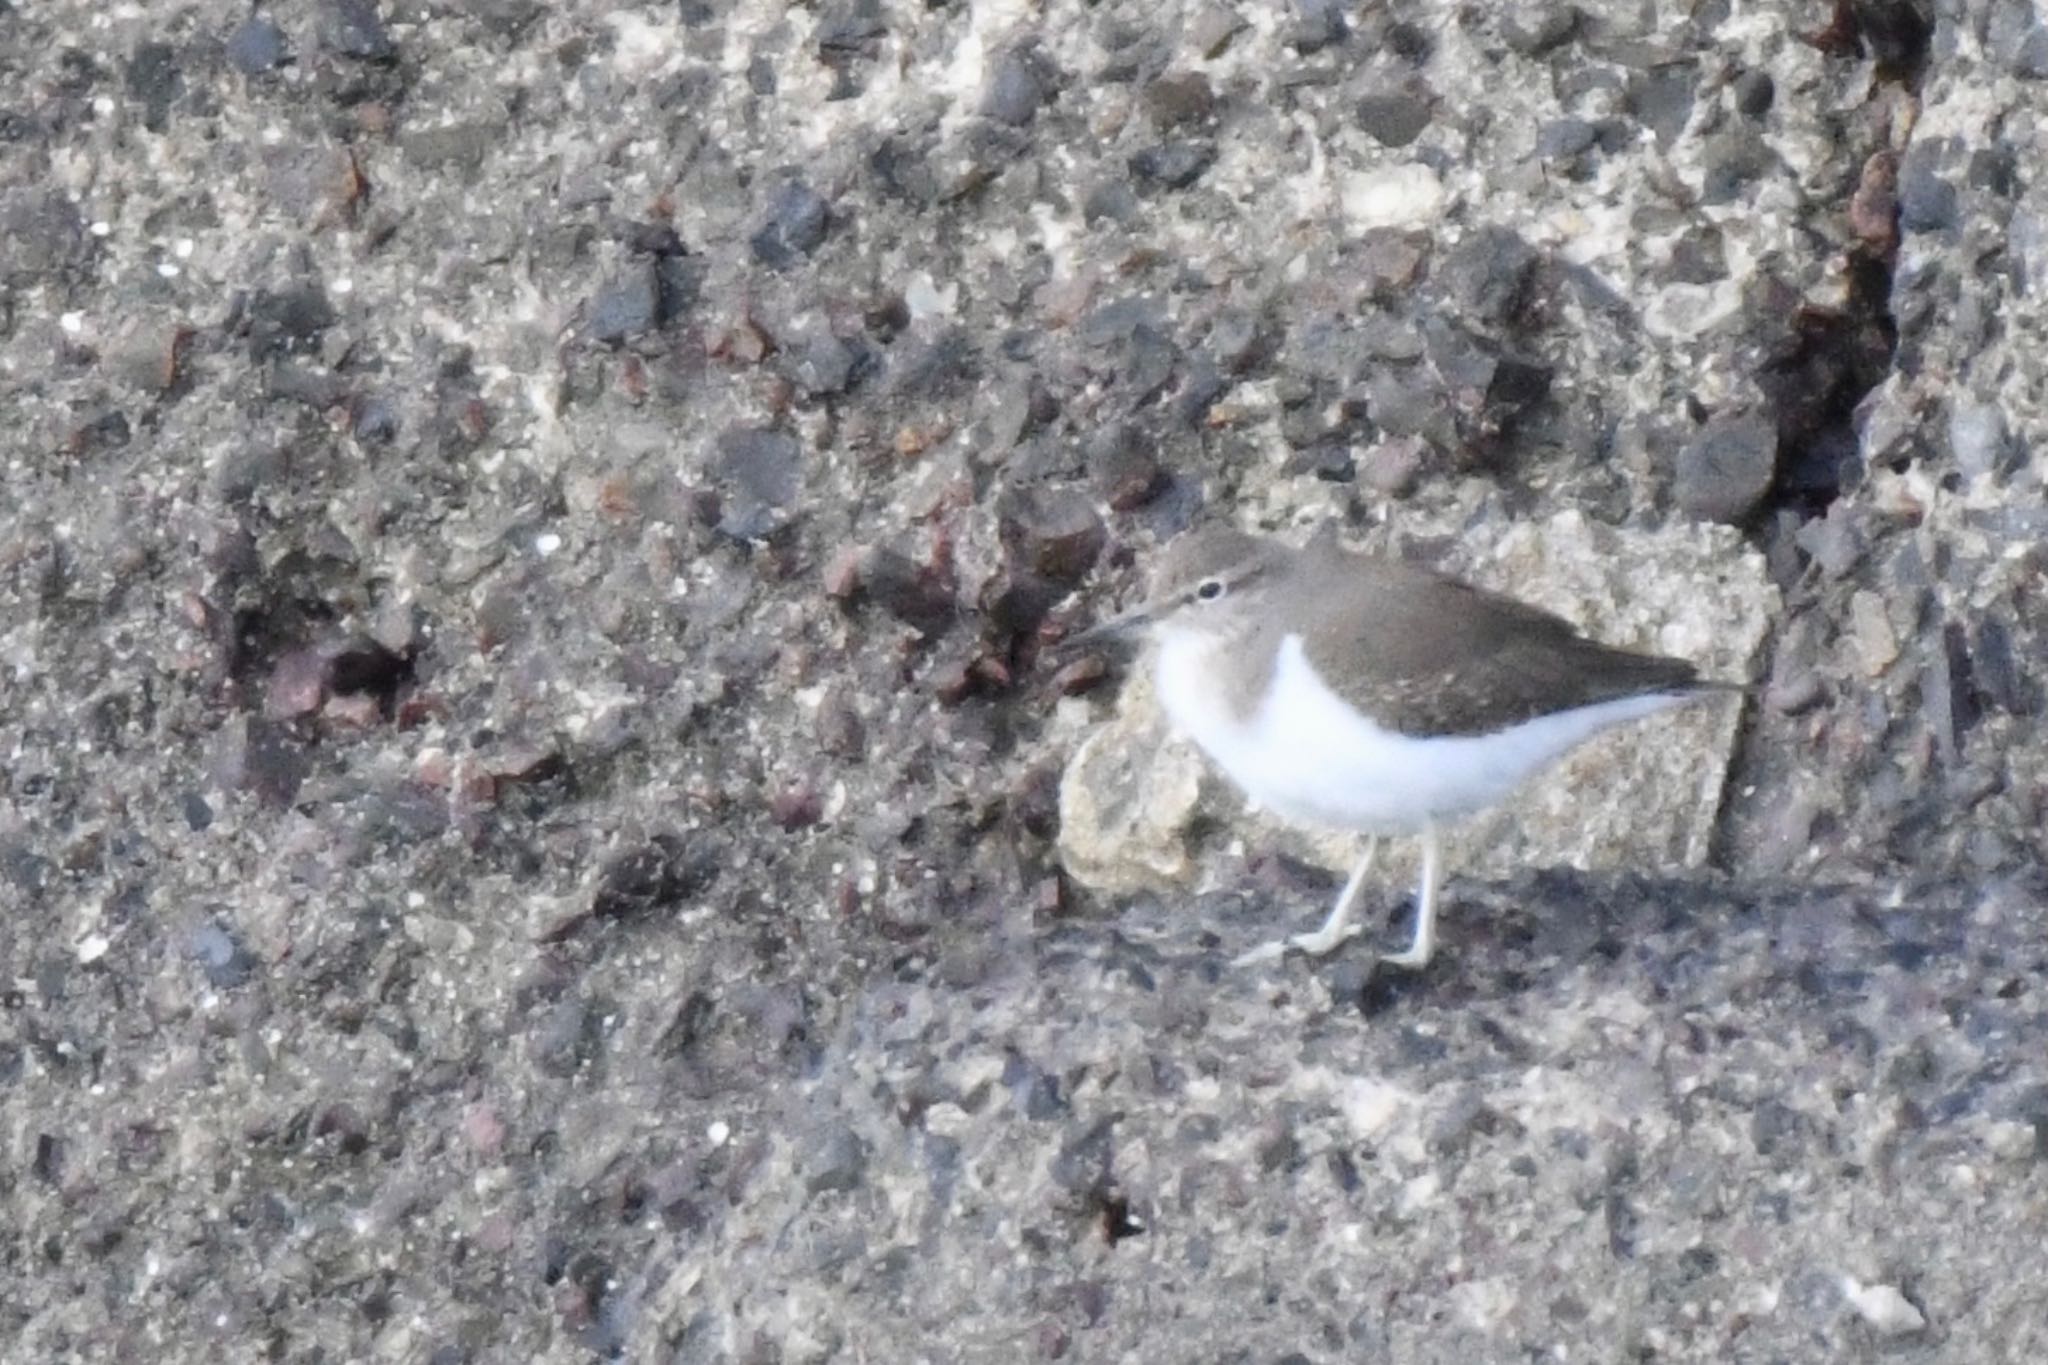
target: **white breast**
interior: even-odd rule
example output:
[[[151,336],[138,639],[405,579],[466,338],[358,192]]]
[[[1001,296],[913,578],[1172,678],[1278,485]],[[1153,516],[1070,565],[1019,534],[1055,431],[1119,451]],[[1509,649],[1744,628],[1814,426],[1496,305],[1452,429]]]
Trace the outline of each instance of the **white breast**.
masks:
[[[1155,668],[1157,693],[1169,717],[1255,802],[1287,820],[1388,835],[1416,832],[1427,822],[1448,820],[1498,803],[1530,776],[1604,729],[1681,704],[1684,694],[1654,693],[1559,712],[1482,736],[1420,739],[1382,728],[1354,711],[1316,674],[1297,635],[1284,638],[1272,690],[1247,720],[1233,714],[1224,699],[1209,637],[1168,629],[1162,630]]]

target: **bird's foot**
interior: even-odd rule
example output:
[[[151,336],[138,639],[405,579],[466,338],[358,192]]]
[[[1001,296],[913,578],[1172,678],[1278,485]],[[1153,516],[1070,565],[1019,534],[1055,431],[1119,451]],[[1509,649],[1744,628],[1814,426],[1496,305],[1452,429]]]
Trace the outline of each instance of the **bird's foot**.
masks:
[[[1241,968],[1280,959],[1290,951],[1298,951],[1313,957],[1325,957],[1360,932],[1362,926],[1355,923],[1327,925],[1318,931],[1301,933],[1266,942],[1234,958],[1231,966]]]
[[[1433,958],[1433,944],[1412,945],[1401,952],[1382,954],[1379,959],[1382,964],[1408,969],[1419,970],[1426,967]]]

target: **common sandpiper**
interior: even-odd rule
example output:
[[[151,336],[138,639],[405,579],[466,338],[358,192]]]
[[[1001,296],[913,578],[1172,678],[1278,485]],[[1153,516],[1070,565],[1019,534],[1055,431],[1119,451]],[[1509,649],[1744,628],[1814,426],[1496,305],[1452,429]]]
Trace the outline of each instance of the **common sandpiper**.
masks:
[[[1352,918],[1381,837],[1420,836],[1422,859],[1410,944],[1383,961],[1420,969],[1434,954],[1443,826],[1504,801],[1525,780],[1609,728],[1738,689],[1706,680],[1685,660],[1621,650],[1592,640],[1560,616],[1404,561],[1351,552],[1326,530],[1302,549],[1217,524],[1187,532],[1168,546],[1145,601],[1070,641],[1074,644],[1141,629],[1152,636],[1155,690],[1168,716],[1249,799],[1287,822],[1368,835],[1364,851],[1320,929],[1265,943],[1237,959],[1239,965],[1278,958],[1291,949],[1324,956],[1359,931]]]

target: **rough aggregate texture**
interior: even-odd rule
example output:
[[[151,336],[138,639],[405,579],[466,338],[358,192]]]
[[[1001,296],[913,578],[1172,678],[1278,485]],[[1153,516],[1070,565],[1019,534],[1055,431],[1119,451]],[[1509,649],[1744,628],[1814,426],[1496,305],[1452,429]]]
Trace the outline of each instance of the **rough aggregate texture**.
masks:
[[[2046,26],[2017,0],[1463,5],[1408,3],[324,0],[0,3],[0,1339],[19,1360],[1019,1361],[2026,1360],[2045,1356],[2047,777]],[[1227,957],[1323,908],[1327,875],[1251,843],[1226,802],[1177,829],[1185,865],[1094,893],[1060,867],[1062,771],[1113,692],[1106,662],[1047,658],[1046,645],[1129,589],[1153,546],[1208,510],[1287,534],[1335,519],[1359,539],[1450,562],[1568,514],[1621,561],[1551,565],[1557,585],[1623,583],[1614,619],[1733,583],[1762,640],[1752,704],[1686,758],[1705,767],[1713,867],[1500,868],[1452,882],[1444,958],[1416,977],[1372,972],[1364,951],[1244,975]],[[1604,829],[1629,794],[1587,789]]]

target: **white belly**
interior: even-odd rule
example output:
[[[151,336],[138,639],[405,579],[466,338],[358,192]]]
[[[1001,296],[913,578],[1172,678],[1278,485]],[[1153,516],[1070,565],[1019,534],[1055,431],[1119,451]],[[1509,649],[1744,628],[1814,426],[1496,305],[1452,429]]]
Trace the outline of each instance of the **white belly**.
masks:
[[[1473,737],[1417,738],[1381,728],[1352,709],[1316,675],[1298,636],[1285,637],[1269,696],[1247,719],[1232,714],[1215,679],[1208,638],[1163,629],[1155,665],[1156,690],[1168,715],[1252,800],[1286,820],[1386,835],[1407,833],[1497,804],[1529,777],[1604,729],[1670,708],[1686,700],[1682,694],[1658,693],[1605,702],[1531,720],[1495,733]]]

